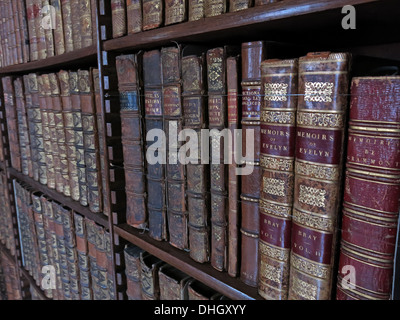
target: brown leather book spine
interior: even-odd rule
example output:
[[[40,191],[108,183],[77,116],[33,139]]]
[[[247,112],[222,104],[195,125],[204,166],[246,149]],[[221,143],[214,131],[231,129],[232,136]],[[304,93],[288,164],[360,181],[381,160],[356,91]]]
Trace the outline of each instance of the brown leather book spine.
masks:
[[[240,277],[242,281],[251,286],[257,286],[258,280],[258,249],[259,227],[259,205],[261,182],[261,171],[259,163],[260,155],[260,130],[261,108],[261,63],[265,58],[265,44],[261,41],[242,43],[242,80],[241,84],[242,90],[242,150],[246,150],[246,144],[253,143],[253,154],[245,156],[252,157],[252,161],[246,160],[245,166],[253,166],[252,174],[242,175],[241,192],[241,210],[242,214],[241,225],[241,258]],[[248,139],[246,136],[252,132],[255,135],[253,140]]]
[[[356,77],[352,78],[346,165],[340,252],[336,300],[388,300],[392,298],[392,286],[396,245],[396,237],[398,226],[400,183],[400,163],[399,159],[400,135],[400,119],[396,109],[400,100],[400,76],[395,76],[383,77]]]
[[[141,268],[140,255],[144,250],[138,247],[128,243],[124,250],[125,266],[125,271],[127,286],[126,292],[129,300],[142,300],[142,295],[141,291],[142,287],[141,282]]]
[[[79,193],[80,195],[79,199],[80,203],[84,206],[88,206],[88,188],[86,175],[85,152],[84,136],[83,132],[82,117],[82,107],[80,90],[79,85],[79,79],[78,72],[73,72],[69,71],[69,78],[70,90],[72,106],[74,138],[76,155],[76,164],[78,172]]]
[[[187,0],[188,2],[188,20],[191,21],[195,21],[204,18],[204,0]]]
[[[137,33],[142,31],[143,14],[142,13],[142,0],[126,0],[127,12],[127,32],[128,34],[132,34]]]
[[[183,113],[181,93],[182,92],[181,81],[181,46],[174,47],[165,47],[161,49],[161,54],[163,81],[163,96],[164,118],[164,125],[167,143],[167,163],[166,167],[167,185],[167,212],[168,220],[169,240],[170,244],[180,249],[188,249],[187,209],[186,188],[186,166],[178,160],[178,154],[179,150],[182,146],[182,142],[178,142],[178,134],[183,128]]]
[[[164,2],[160,0],[143,0],[143,31],[144,31],[157,28],[161,26],[163,22],[164,4]]]
[[[235,12],[250,8],[251,7],[253,6],[253,0],[229,0],[229,12]]]
[[[269,300],[287,300],[289,284],[289,265],[291,242],[291,216],[293,204],[294,171],[295,137],[296,128],[295,124],[297,103],[298,71],[298,59],[284,60],[275,59],[263,61],[261,65],[262,88],[261,131],[260,162],[262,173],[260,204],[259,264],[259,276],[258,291],[261,296]]]
[[[311,53],[299,59],[299,93],[297,115],[296,149],[294,199],[292,222],[292,231],[290,269],[289,299],[323,300],[330,299],[332,294],[332,270],[335,262],[338,219],[339,208],[340,210],[344,134],[345,118],[347,109],[349,55],[345,53]]]
[[[97,262],[96,235],[96,225],[94,221],[89,219],[90,218],[85,217],[85,224],[87,235],[88,252],[90,271],[91,281],[93,300],[98,300],[100,296],[100,292],[99,283]]]
[[[158,274],[159,278],[160,294],[160,300],[188,300],[188,294],[187,287],[188,289],[188,284],[191,278],[183,272],[167,264],[160,267]]]
[[[73,31],[72,27],[73,23],[72,23],[71,2],[68,0],[60,0],[61,2],[61,8],[63,24],[64,33],[65,51],[66,52],[70,52],[74,50],[74,46]]]
[[[18,131],[18,123],[16,107],[15,94],[13,84],[13,80],[12,76],[2,77],[2,83],[4,95],[4,105],[6,113],[8,133],[9,138],[10,154],[11,166],[18,171],[21,172],[22,169],[21,164],[21,158],[20,145]]]
[[[21,28],[19,17],[20,14],[18,8],[18,1],[10,1],[10,8],[11,16],[13,17],[12,24],[14,32],[15,50],[17,59],[15,61],[19,64],[23,63],[22,39]]]
[[[188,300],[200,300],[204,301],[211,300],[217,300],[222,296],[219,293],[197,280],[193,279],[190,279],[188,285]]]
[[[254,6],[259,6],[268,4],[278,2],[283,0],[254,0]]]
[[[204,13],[205,17],[210,17],[220,15],[225,13],[227,8],[227,0],[204,0]]]
[[[183,22],[187,19],[187,5],[186,0],[166,0],[165,3],[165,25],[169,25],[178,23]]]
[[[125,189],[127,196],[127,204],[126,215],[127,223],[136,228],[145,228],[147,221],[146,192],[145,161],[144,155],[144,113],[142,100],[140,96],[142,92],[141,79],[139,73],[139,57],[136,55],[123,55],[117,57],[116,61],[120,99],[120,107],[122,134],[122,139],[124,159],[125,183]]]
[[[218,47],[207,51],[206,59],[207,63],[208,106],[208,118],[210,133],[210,188],[211,210],[211,265],[216,269],[220,271],[226,270],[227,264],[227,251],[228,197],[228,166],[225,165],[224,160],[225,144],[228,143],[228,135],[224,136],[223,130],[227,127],[227,102],[226,73],[226,56],[227,54],[224,47]]]
[[[81,18],[80,22],[81,32],[81,47],[84,48],[92,45],[93,44],[92,15],[91,0],[81,0],[80,2]]]
[[[126,35],[127,31],[126,5],[126,1],[124,0],[111,0],[112,18],[112,31],[113,38],[117,38]]]
[[[55,27],[55,21],[51,19],[53,19],[52,14],[52,10],[53,10],[50,6],[50,1],[48,0],[42,0],[42,5],[41,9],[42,11],[42,15],[40,24],[44,30],[46,45],[46,57],[51,57],[55,55],[55,48],[53,30],[54,25]],[[49,21],[49,23],[46,22]]]
[[[55,11],[55,20],[54,25],[55,29],[53,30],[54,34],[54,45],[55,55],[60,55],[64,53],[65,53],[64,27],[63,20],[63,16],[61,5],[61,0],[51,0],[51,4]]]
[[[188,222],[189,232],[189,241],[190,257],[194,260],[201,263],[208,262],[210,258],[210,211],[209,188],[209,165],[201,163],[200,154],[200,148],[199,146],[197,158],[193,154],[194,150],[190,152],[188,162],[186,167],[187,173]],[[200,56],[191,55],[182,57],[182,89],[184,120],[184,129],[195,129],[198,141],[201,141],[201,129],[205,129],[207,125],[206,101],[205,100],[206,72],[205,59],[204,55]]]
[[[96,254],[97,274],[98,288],[99,286],[98,296],[98,300],[110,300],[111,298],[110,292],[112,287],[109,288],[109,276],[108,272],[107,247],[106,234],[104,229],[102,226],[95,224],[94,226],[94,230],[96,238]]]
[[[93,45],[97,44],[97,0],[90,0],[91,19],[92,31],[92,43]]]
[[[38,59],[41,60],[46,58],[47,56],[47,48],[45,30],[42,25],[43,14],[42,13],[42,0],[33,0],[34,2],[34,10],[33,8],[35,15],[35,26],[38,43]]]
[[[17,6],[19,21],[20,26],[21,42],[22,51],[23,63],[26,63],[30,61],[29,36],[28,30],[27,15],[26,11],[25,2],[24,0],[17,0]]]
[[[236,139],[236,130],[240,128],[240,115],[238,107],[240,103],[239,92],[240,66],[240,56],[227,57],[227,103],[228,111],[227,109],[228,126],[232,139],[231,150],[232,148],[231,162],[228,166],[228,250],[228,262],[227,271],[230,276],[235,277],[239,274],[239,251],[240,205],[239,198],[240,192],[240,177],[237,173],[238,165],[234,156],[234,153],[237,149],[236,145],[241,142]]]
[[[82,47],[82,34],[81,17],[81,13],[82,13],[81,9],[80,2],[85,0],[70,0],[71,15],[72,27],[72,34],[73,44],[74,50],[81,49]]]
[[[141,270],[140,277],[141,275],[142,295],[142,300],[159,300],[160,296],[159,276],[158,272],[161,266],[164,265],[164,262],[154,256],[149,254],[146,252],[142,252],[140,255]]]
[[[69,75],[68,71],[61,70],[58,74],[58,76],[60,87],[60,94],[61,98],[64,127],[66,151],[68,162],[69,181],[70,187],[70,195],[73,200],[78,201],[80,200],[79,182],[77,164],[77,154],[75,142],[74,123],[74,118],[73,105],[70,86]]]
[[[153,50],[144,53],[143,58],[144,92],[146,135],[152,129],[164,130],[164,116],[165,112],[163,104],[162,81],[161,50]],[[149,229],[149,233],[151,237],[157,240],[167,240],[166,194],[166,186],[165,182],[166,176],[166,167],[164,159],[154,159],[154,165],[147,158],[147,191],[148,195],[147,204]],[[147,141],[146,148],[146,155],[150,154],[154,157],[163,156],[160,150],[155,151],[151,141]],[[160,144],[160,148],[166,147]]]
[[[27,21],[29,33],[29,39],[30,57],[30,61],[34,61],[38,60],[38,40],[36,32],[35,15],[38,13],[35,11],[34,0],[26,0],[26,7]]]

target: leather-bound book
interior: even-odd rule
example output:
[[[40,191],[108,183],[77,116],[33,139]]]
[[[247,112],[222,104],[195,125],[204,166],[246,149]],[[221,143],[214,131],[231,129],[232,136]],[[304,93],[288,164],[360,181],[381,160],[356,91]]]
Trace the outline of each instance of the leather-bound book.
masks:
[[[188,20],[190,21],[194,21],[202,19],[204,16],[204,0],[188,0]]]
[[[144,250],[134,245],[129,244],[124,248],[125,267],[125,271],[127,288],[126,293],[129,300],[142,300],[142,296],[141,291],[142,288],[141,283],[141,268],[140,255]]]
[[[136,228],[145,228],[147,221],[146,192],[146,186],[144,150],[144,117],[143,100],[140,96],[143,89],[141,83],[140,70],[139,68],[140,56],[131,54],[133,55],[121,55],[116,58],[116,64],[120,97],[120,107],[122,136],[121,136],[123,148],[125,180],[125,191],[127,195],[126,218],[127,223]]]
[[[218,300],[221,298],[221,294],[212,289],[201,282],[197,280],[193,279],[192,278],[189,282],[188,287],[188,300]]]
[[[261,65],[262,91],[260,165],[262,169],[262,175],[260,201],[259,268],[259,276],[258,291],[261,296],[269,300],[287,300],[289,284],[289,265],[291,242],[291,218],[293,203],[294,171],[295,142],[298,77],[298,59],[283,60],[277,59],[265,60]]]
[[[148,196],[147,203],[148,217],[149,235],[156,240],[167,240],[166,194],[165,175],[166,164],[163,158],[165,155],[161,149],[166,147],[158,142],[159,146],[157,150],[152,146],[155,142],[147,141],[146,148],[146,155],[151,155],[154,159],[151,160],[147,159],[147,190]],[[146,136],[149,131],[154,129],[163,130],[164,128],[163,120],[165,111],[163,104],[162,81],[161,50],[152,50],[144,53],[143,60],[145,118]]]
[[[292,219],[292,231],[290,269],[289,299],[324,300],[331,298],[333,272],[336,250],[338,219],[341,201],[341,191],[344,131],[349,81],[348,75],[350,60],[348,53],[315,52],[299,59],[299,77],[296,139],[294,201]]]
[[[112,18],[112,34],[113,38],[117,38],[123,36],[127,33],[127,28],[126,7],[126,1],[124,0],[111,0]]]
[[[157,28],[161,26],[163,22],[164,6],[164,2],[161,0],[143,0],[143,23],[142,27],[144,31]]]
[[[347,140],[347,152],[342,223],[341,228],[341,241],[336,299],[341,300],[388,300],[392,298],[392,281],[398,224],[400,185],[400,119],[399,115],[400,87],[400,76],[383,76],[379,77],[356,77],[352,79],[348,135]]]
[[[259,163],[260,157],[260,130],[261,108],[261,63],[265,58],[265,44],[261,41],[242,43],[242,80],[241,84],[242,92],[242,150],[245,151],[247,143],[253,147],[253,153],[245,156],[252,158],[252,161],[246,160],[244,166],[248,167],[253,166],[252,173],[241,175],[241,211],[242,215],[241,222],[241,258],[240,277],[243,282],[253,287],[257,286],[258,278],[258,248],[259,226],[259,205],[261,182],[261,171]],[[246,136],[252,132],[254,135],[254,139],[248,138]]]
[[[231,155],[231,162],[228,166],[228,250],[228,262],[227,271],[230,276],[235,277],[239,274],[239,249],[240,210],[240,204],[239,200],[240,190],[240,177],[237,173],[238,165],[234,156],[234,151],[237,150],[237,144],[242,142],[237,140],[235,130],[240,129],[240,114],[239,110],[240,100],[239,92],[240,66],[240,56],[238,55],[227,58],[227,105],[228,109],[227,113],[228,121],[228,126],[232,139],[231,150],[233,151]]]
[[[46,58],[51,57],[55,55],[55,49],[53,32],[53,28],[54,20],[50,20],[46,20],[46,15],[51,15],[50,1],[48,0],[42,0],[41,6],[42,10],[41,21],[41,26],[44,30],[46,45]],[[47,21],[51,21],[51,23],[50,24],[46,24]]]
[[[26,0],[26,7],[27,21],[29,32],[29,38],[30,60],[34,61],[38,60],[38,39],[36,33],[35,15],[37,14],[35,10],[34,1],[35,0]]]
[[[137,33],[142,31],[143,14],[142,11],[142,0],[126,0],[127,11],[127,32],[128,34],[132,34]]]
[[[99,289],[99,295],[98,300],[110,300],[111,296],[110,295],[110,291],[108,277],[109,279],[108,270],[108,265],[106,240],[106,236],[104,228],[102,226],[95,224],[94,228],[96,239],[96,255],[97,273],[97,277]]]
[[[255,2],[254,1],[254,6],[259,6],[268,4],[278,2],[283,0],[254,0]]]
[[[21,63],[23,63],[22,41],[21,27],[19,17],[20,13],[18,11],[18,1],[10,1],[10,12],[12,17],[13,17],[12,21],[12,25],[14,32],[15,49],[17,58],[16,62],[20,64]]]
[[[253,6],[253,0],[230,0],[229,3],[229,12],[235,12],[250,8],[251,7]]]
[[[165,3],[165,25],[169,25],[178,23],[183,22],[186,20],[187,16],[187,5],[186,0],[166,0]]]
[[[169,240],[170,244],[180,249],[188,249],[187,209],[186,188],[186,167],[178,158],[178,151],[182,146],[182,142],[178,142],[178,134],[183,128],[183,113],[181,93],[182,92],[181,77],[181,46],[174,47],[165,47],[161,49],[161,56],[163,80],[163,96],[164,118],[164,125],[166,137],[167,149],[166,181],[167,187],[167,209]]]
[[[160,296],[160,300],[188,300],[188,283],[192,278],[183,272],[168,264],[164,264],[164,265],[160,267],[158,275],[159,276]]]
[[[210,258],[210,218],[209,185],[209,165],[201,163],[200,150],[198,146],[197,157],[194,151],[189,149],[189,162],[186,167],[187,173],[188,222],[189,232],[189,241],[190,257],[194,260],[201,263],[208,262]],[[201,142],[201,130],[207,127],[207,118],[205,97],[206,83],[206,75],[205,56],[189,55],[182,58],[182,90],[184,117],[184,128],[196,130],[197,137],[197,141]]]
[[[62,70],[58,73],[58,77],[60,85],[60,93],[62,104],[62,110],[64,123],[65,141],[66,148],[67,152],[66,153],[68,161],[69,182],[70,188],[70,195],[73,200],[79,201],[80,197],[79,184],[78,172],[77,163],[77,154],[75,142],[74,123],[74,119],[73,104],[71,94],[69,78],[69,72]]]
[[[117,286],[121,286],[121,275],[119,274],[115,275],[116,271],[116,268],[114,264],[114,259],[118,264],[122,261],[124,253],[120,251],[115,253],[115,257],[113,253],[112,245],[119,246],[120,243],[112,241],[112,237],[109,230],[103,228],[104,230],[104,240],[105,252],[107,260],[107,289],[110,300],[121,300],[121,295],[115,291],[114,278],[117,282]]]
[[[225,13],[227,9],[227,0],[204,0],[204,13],[205,17],[210,17],[220,15]]]
[[[47,47],[45,30],[42,25],[42,19],[44,18],[44,14],[42,12],[42,0],[33,0],[34,4],[34,9],[33,7],[35,19],[35,26],[37,38],[38,48],[38,59],[41,60],[46,58],[47,56]]]
[[[61,0],[51,0],[51,2],[50,2],[53,7],[55,11],[55,29],[53,30],[54,34],[54,45],[55,55],[59,55],[65,53],[65,49],[64,30],[63,19],[62,15]]]
[[[73,23],[72,23],[71,2],[68,0],[60,0],[61,2],[61,6],[62,18],[63,22],[64,36],[65,52],[70,52],[74,50],[74,46],[73,31],[72,27]]]
[[[50,73],[49,76],[50,85],[52,102],[52,108],[54,119],[54,125],[55,129],[56,137],[57,150],[59,159],[59,180],[56,186],[58,192],[63,193],[66,197],[71,195],[70,183],[69,178],[69,168],[67,154],[66,139],[64,127],[64,120],[62,110],[63,109],[59,81],[56,73]]]
[[[21,156],[20,145],[18,137],[18,125],[16,105],[15,99],[15,95],[13,83],[13,79],[10,75],[2,78],[2,83],[4,95],[4,104],[6,115],[9,141],[11,166],[16,170],[21,172]]]
[[[91,72],[87,70],[78,70],[78,79],[81,102],[83,139],[84,141],[84,161],[86,169],[87,196],[87,200],[90,210],[95,213],[98,213],[102,211],[102,185],[100,167],[100,161],[98,153],[99,147],[99,138],[98,136],[95,110],[94,91]]]
[[[160,296],[159,276],[158,274],[160,267],[164,265],[165,263],[156,257],[146,252],[141,252],[140,255],[141,271],[140,276],[142,288],[142,300],[159,300]]]
[[[78,72],[70,71],[69,74],[69,80],[73,119],[74,137],[75,148],[76,154],[76,165],[78,172],[79,194],[80,194],[79,199],[80,203],[84,206],[88,206],[88,188],[86,175],[85,152],[84,136],[83,132],[82,117],[82,107],[80,90],[79,83],[79,79]]]
[[[80,4],[80,2],[85,0],[70,0],[71,15],[72,29],[72,34],[73,46],[74,50],[81,49],[82,47],[82,35],[81,16],[82,10]]]
[[[25,1],[21,0],[17,0],[17,7],[19,20],[21,37],[21,42],[23,57],[23,63],[26,63],[30,61],[29,34],[28,27],[27,14],[26,10]]]
[[[86,217],[85,218],[85,224],[87,235],[88,252],[90,272],[91,280],[90,278],[93,300],[99,300],[99,290],[100,292],[99,283],[99,275],[96,257],[97,256],[96,243],[96,225],[94,221]]]
[[[80,2],[81,14],[80,24],[81,30],[81,47],[84,48],[92,45],[93,43],[93,32],[92,27],[93,29],[92,20],[92,15],[91,0],[81,0]]]

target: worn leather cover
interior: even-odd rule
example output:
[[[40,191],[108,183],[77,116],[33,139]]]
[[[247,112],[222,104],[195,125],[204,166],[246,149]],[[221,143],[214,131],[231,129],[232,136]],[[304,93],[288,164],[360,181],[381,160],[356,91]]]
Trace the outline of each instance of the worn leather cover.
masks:
[[[182,22],[186,20],[187,16],[187,5],[186,0],[166,0],[165,3],[165,25],[169,25]]]
[[[16,58],[17,58],[15,62],[19,64],[23,63],[22,41],[21,27],[19,18],[20,14],[18,10],[18,1],[10,1],[9,3],[10,13],[13,18],[11,22],[11,26],[14,32],[14,37],[13,41],[15,42],[15,50],[14,48]]]
[[[65,53],[64,27],[63,23],[62,12],[61,4],[61,0],[51,0],[50,3],[54,8],[55,10],[55,28],[53,31],[54,35],[53,37],[54,41],[54,45],[55,55],[59,55]]]
[[[160,300],[188,300],[188,283],[192,278],[183,272],[167,264],[163,264],[165,265],[161,266],[158,273],[160,290]]]
[[[74,50],[81,49],[82,47],[82,36],[81,17],[82,9],[80,3],[86,0],[70,0],[71,14],[72,30],[72,34],[73,44]]]
[[[166,183],[167,195],[167,211],[169,238],[170,244],[180,249],[188,249],[187,205],[186,188],[186,167],[178,160],[178,152],[184,143],[178,141],[178,134],[183,128],[184,123],[181,92],[182,92],[181,67],[181,46],[175,47],[165,47],[161,49],[161,56],[163,80],[164,125],[167,143],[167,156],[166,175],[167,179]]]
[[[153,129],[164,130],[163,120],[165,112],[163,104],[162,79],[161,50],[153,50],[144,53],[143,58],[144,97],[146,134]],[[148,196],[147,205],[148,215],[149,235],[153,238],[160,241],[168,239],[167,234],[166,197],[166,165],[162,163],[164,161],[158,161],[154,164],[150,164],[147,158],[147,190]],[[152,141],[147,141],[146,146],[146,153],[149,152],[155,156],[162,157],[162,152],[161,148],[165,148],[164,144],[156,151],[148,149],[155,143]]]
[[[259,278],[258,291],[260,295],[266,299],[275,300],[287,300],[289,284],[289,265],[291,242],[291,217],[293,202],[295,138],[296,128],[295,124],[296,116],[298,84],[298,59],[285,60],[271,59],[261,63],[262,89],[261,130],[260,163],[262,174],[260,203],[259,268]]]
[[[188,19],[189,21],[193,21],[198,20],[204,17],[204,0],[188,0]]]
[[[127,195],[126,214],[127,223],[132,226],[138,228],[144,228],[147,222],[146,193],[145,161],[144,156],[144,119],[143,101],[140,96],[143,90],[139,74],[138,55],[121,55],[116,58],[116,64],[121,107],[120,112],[121,116],[122,136],[121,135],[124,156],[125,186],[125,190]]]
[[[164,10],[164,2],[160,0],[143,0],[143,31],[144,31],[157,28],[161,26],[163,22]]]
[[[43,20],[42,20],[45,16],[45,15],[42,10],[40,25],[44,30],[44,31],[46,46],[46,57],[44,58],[53,57],[55,54],[55,47],[54,42],[53,29],[51,28],[43,28]],[[45,7],[50,5],[50,1],[48,0],[42,0],[41,7],[41,8],[45,8]],[[48,13],[45,14],[49,14],[49,11]]]
[[[127,22],[126,15],[126,1],[124,0],[111,0],[112,20],[112,22],[113,38],[117,38],[122,36],[126,34],[126,26]]]
[[[242,80],[241,84],[242,90],[242,149],[246,150],[246,143],[254,143],[254,151],[252,155],[247,155],[253,157],[254,161],[246,162],[245,165],[251,165],[255,168],[251,174],[242,176],[241,191],[241,209],[242,213],[241,228],[241,260],[240,277],[242,281],[251,286],[256,287],[258,280],[258,248],[259,226],[259,204],[261,184],[260,153],[260,129],[261,107],[261,63],[265,58],[265,44],[261,41],[242,43]],[[254,130],[254,140],[247,142],[247,130]]]
[[[225,13],[227,8],[227,0],[204,0],[204,13],[205,17],[210,17],[220,15]]]
[[[347,109],[347,99],[349,80],[348,75],[350,58],[347,53],[315,52],[299,59],[299,91],[297,121],[295,175],[291,256],[289,299],[324,300],[331,298],[332,290],[332,271],[335,261],[338,216],[341,197],[342,166],[345,117]]]
[[[142,296],[142,300],[159,300],[160,296],[160,292],[159,277],[158,273],[161,266],[163,266],[165,263],[156,257],[146,252],[141,252],[140,255],[141,271],[140,275],[142,290],[141,288]]]
[[[129,300],[142,300],[141,287],[142,289],[141,282],[141,268],[140,255],[144,250],[132,244],[127,244],[124,250],[125,266],[125,271],[127,287],[126,293]]]
[[[235,12],[243,10],[249,8],[253,6],[253,0],[229,0],[229,12]]]
[[[92,45],[93,43],[93,36],[92,15],[91,0],[81,0],[80,3],[80,11],[81,9],[80,16],[81,38],[81,47],[84,48]]]
[[[200,152],[200,146],[198,152],[197,158],[193,155],[194,150],[190,150],[189,159],[190,160],[186,167],[187,173],[188,222],[189,232],[189,241],[190,257],[196,261],[201,263],[208,262],[210,258],[210,217],[209,182],[209,165],[201,163]],[[205,76],[206,71],[205,56],[190,55],[182,57],[182,89],[184,120],[184,128],[196,130],[198,142],[200,142],[200,135],[201,129],[207,128],[206,106],[205,97],[206,80]]]
[[[132,34],[137,33],[142,31],[143,16],[142,11],[142,1],[140,0],[126,0],[127,12],[127,32],[128,34]]]
[[[47,58],[47,47],[45,30],[41,24],[43,16],[41,13],[42,4],[42,0],[33,0],[34,4],[34,6],[33,11],[34,9],[35,25],[36,32],[38,47],[38,59],[41,60]]]
[[[221,294],[212,289],[201,282],[197,280],[193,279],[190,279],[188,285],[188,300],[218,300],[221,296]]]
[[[26,9],[27,21],[29,32],[29,38],[30,60],[34,61],[38,60],[38,41],[36,33],[34,2],[33,0],[26,0]]]
[[[399,151],[400,135],[399,100],[400,76],[390,77],[357,77],[352,79],[346,166],[340,254],[336,298],[340,300],[388,300],[391,296],[392,279],[399,211],[400,179]],[[346,281],[349,267],[354,268],[355,274],[352,284]]]
[[[73,28],[72,27],[73,24],[72,19],[71,6],[71,2],[68,0],[60,0],[61,2],[62,16],[64,33],[65,51],[66,52],[70,52],[74,50]]]
[[[17,8],[19,20],[21,37],[21,42],[23,58],[23,63],[26,63],[30,61],[29,35],[28,26],[27,15],[25,3],[23,0],[18,0],[17,3]]]
[[[266,4],[278,2],[283,0],[255,0],[254,5],[255,6],[265,5]]]

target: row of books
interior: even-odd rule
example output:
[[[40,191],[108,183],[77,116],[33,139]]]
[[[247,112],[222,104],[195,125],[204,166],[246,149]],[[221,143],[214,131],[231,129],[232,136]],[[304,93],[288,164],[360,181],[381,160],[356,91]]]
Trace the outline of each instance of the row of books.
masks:
[[[2,171],[0,173],[0,209],[1,207],[0,214],[0,242],[9,250],[12,255],[15,255],[15,249],[16,245],[15,243],[13,223],[10,207],[9,194],[7,184],[6,174]]]
[[[48,298],[56,300],[113,300],[115,296],[113,281],[114,268],[111,255],[111,238],[109,232],[101,226],[42,194],[25,185],[14,180],[18,222],[20,235],[23,267],[27,270]]]
[[[1,1],[0,7],[1,9],[0,26],[1,50],[1,67],[40,60],[90,46],[96,43],[96,25],[95,0],[20,0],[13,1],[9,0]]]
[[[127,288],[126,294],[129,300],[226,300],[227,298],[199,281],[194,279],[183,272],[152,255],[140,248],[132,244],[128,244],[124,249],[125,269]]]
[[[228,12],[234,12],[279,1],[282,0],[186,0],[142,0],[111,0],[112,16],[113,38],[117,38],[126,35],[138,33],[144,31],[187,21],[194,21],[209,17],[221,15]]]
[[[258,287],[260,295],[267,299],[331,299],[335,291],[334,284],[338,284],[336,299],[390,299],[399,206],[399,162],[398,144],[399,130],[398,107],[400,76],[350,78],[351,55],[347,53],[313,52],[300,58],[288,59],[273,55],[268,43],[261,40],[242,44],[239,56],[227,46],[215,48],[195,54],[178,46],[118,56],[116,61],[120,92],[122,135],[127,201],[126,222],[136,228],[147,228],[151,237],[184,250],[197,262],[210,262],[215,269],[240,277],[247,285]],[[241,163],[201,163],[200,152],[187,164],[171,160],[169,151],[186,147],[181,140],[169,141],[168,129],[175,128],[178,133],[183,129],[193,129],[199,136],[202,129],[243,129],[242,150],[253,141],[255,146],[251,159],[243,164],[253,166],[252,174],[238,176],[236,169]],[[153,128],[167,131],[164,147],[168,162],[149,163],[145,158],[152,152],[155,139],[149,139],[148,134]],[[209,156],[223,159],[223,148],[214,148],[215,140],[210,140]],[[353,267],[357,275],[351,285],[346,285],[348,267]],[[379,281],[374,280],[375,273],[380,273]],[[340,260],[335,256],[340,245]]]
[[[89,70],[67,71],[63,70],[57,73],[45,74],[40,75],[35,73],[17,77],[10,76],[2,78],[10,149],[11,166],[24,174],[86,206],[93,212],[103,212],[102,195],[102,183],[100,171],[99,138],[101,123],[101,113],[96,109],[95,96],[95,84],[99,84],[97,70]]]
[[[0,250],[0,300],[22,300],[23,296],[20,287],[18,271],[18,267],[16,266],[15,262],[10,260],[9,257]]]

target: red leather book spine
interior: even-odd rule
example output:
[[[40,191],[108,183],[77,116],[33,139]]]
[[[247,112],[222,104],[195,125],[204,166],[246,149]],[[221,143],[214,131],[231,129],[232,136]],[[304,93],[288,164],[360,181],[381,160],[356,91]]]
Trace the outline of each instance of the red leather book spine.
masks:
[[[291,218],[293,202],[295,139],[296,126],[295,125],[297,102],[298,70],[298,59],[282,60],[275,59],[264,61],[261,66],[262,80],[261,140],[260,153],[260,163],[262,171],[260,210],[259,259],[260,259],[258,292],[263,298],[271,300],[287,300],[289,284],[289,265],[291,242]]]
[[[112,18],[112,32],[113,38],[117,38],[122,36],[126,34],[127,33],[126,26],[127,22],[126,15],[126,5],[125,0],[111,0]]]
[[[352,79],[346,166],[340,254],[338,276],[337,299],[342,300],[360,299],[375,300],[388,300],[391,296],[392,279],[398,221],[400,188],[400,116],[396,111],[399,105],[400,97],[400,76],[391,77],[357,77]],[[354,281],[345,281],[350,278]]]
[[[253,166],[253,170],[251,174],[242,176],[241,193],[241,199],[242,203],[241,208],[242,213],[241,228],[241,273],[240,277],[242,281],[251,286],[256,287],[258,280],[258,248],[259,226],[259,205],[261,182],[260,153],[260,129],[261,107],[261,63],[265,58],[264,42],[259,41],[242,43],[242,80],[241,84],[242,90],[242,128],[243,132],[242,137],[242,150],[246,150],[246,143],[253,143],[253,154],[247,156],[253,157],[253,161],[246,161],[245,166]],[[254,141],[248,141],[247,136],[251,130],[254,134]]]
[[[297,118],[294,205],[292,220],[292,236],[289,299],[322,300],[330,299],[332,294],[332,276],[335,259],[337,236],[338,217],[341,201],[341,191],[345,117],[348,104],[347,99],[349,81],[348,74],[350,56],[345,53],[324,53],[310,53],[306,56],[299,59],[299,92]]]

